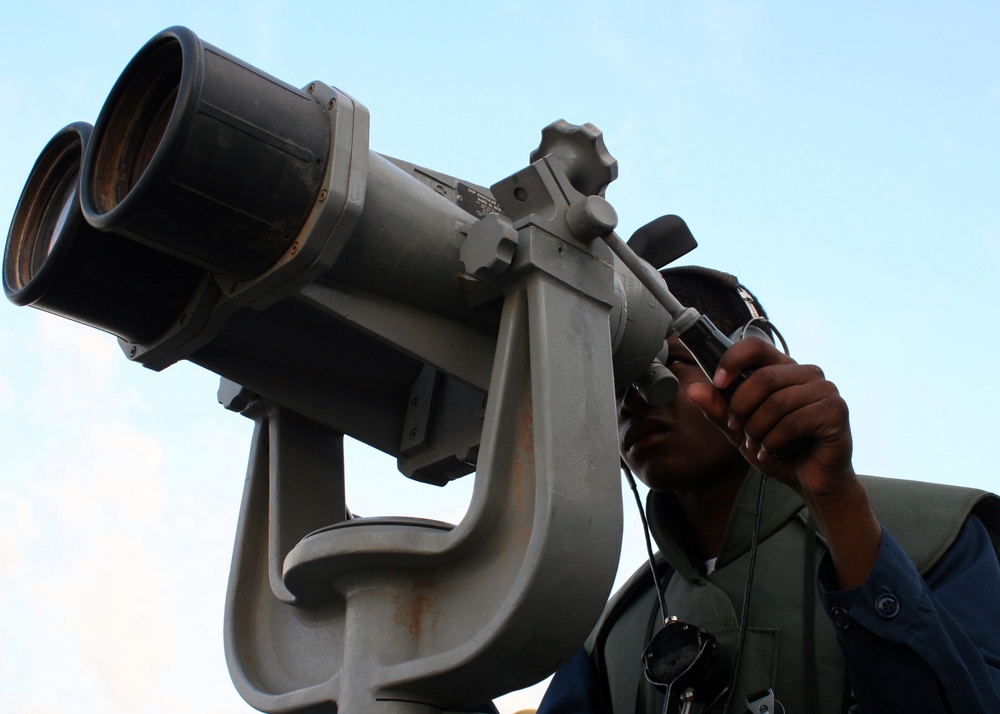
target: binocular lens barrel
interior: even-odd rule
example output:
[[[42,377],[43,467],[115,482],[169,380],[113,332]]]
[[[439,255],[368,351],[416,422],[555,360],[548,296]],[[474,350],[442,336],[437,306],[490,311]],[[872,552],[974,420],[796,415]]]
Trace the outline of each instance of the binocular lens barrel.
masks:
[[[107,118],[97,143],[90,187],[95,209],[105,215],[124,201],[147,169],[162,141],[176,103],[182,68],[181,56],[176,46],[167,44],[158,47],[149,58],[137,66],[133,78],[128,82],[115,87],[116,91],[105,106]]]
[[[284,83],[202,41],[189,29],[175,26],[156,35],[136,55],[118,79],[102,109],[81,171],[81,205],[88,222],[102,230],[119,232],[206,269],[244,280],[256,277],[274,265],[294,241],[319,198],[329,158],[331,134],[328,108],[307,92]]]
[[[10,230],[4,264],[4,283],[9,295],[19,295],[38,273],[48,258],[76,205],[76,194],[81,160],[83,139],[80,133],[82,129],[61,132],[50,144],[38,159],[23,193]]]
[[[203,273],[200,269],[117,234],[98,231],[84,221],[78,199],[78,182],[82,158],[92,134],[90,124],[74,123],[57,133],[40,153],[18,202],[9,233],[3,261],[3,284],[8,298],[17,305],[30,305],[106,331],[132,342],[145,342],[158,336],[177,318],[192,295]]]

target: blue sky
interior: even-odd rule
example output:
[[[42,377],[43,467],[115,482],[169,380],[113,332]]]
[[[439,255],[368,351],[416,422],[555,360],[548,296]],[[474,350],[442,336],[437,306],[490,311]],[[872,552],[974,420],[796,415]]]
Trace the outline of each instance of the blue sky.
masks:
[[[1000,391],[995,378],[1000,248],[1000,5],[988,2],[919,3],[665,2],[436,3],[250,2],[71,3],[38,1],[5,9],[0,52],[0,220],[9,221],[31,164],[51,135],[73,120],[94,121],[117,75],[146,40],[165,27],[185,24],[205,40],[294,85],[320,79],[349,93],[371,110],[371,148],[488,186],[524,166],[543,126],[559,118],[598,125],[620,166],[620,178],[607,190],[624,235],[665,212],[684,216],[701,245],[687,260],[734,272],[757,293],[801,360],[821,364],[851,405],[858,471],[998,489],[991,423]],[[187,363],[154,374],[126,361],[113,338],[28,309],[3,305],[0,321],[0,709],[13,712],[248,711],[229,682],[222,651],[222,608],[251,424],[215,404],[216,377]],[[348,495],[356,512],[460,519],[469,495],[468,482],[437,489],[407,482],[388,461],[356,449]],[[643,557],[634,514],[628,509],[623,574]],[[537,701],[537,690],[504,701],[505,712]]]

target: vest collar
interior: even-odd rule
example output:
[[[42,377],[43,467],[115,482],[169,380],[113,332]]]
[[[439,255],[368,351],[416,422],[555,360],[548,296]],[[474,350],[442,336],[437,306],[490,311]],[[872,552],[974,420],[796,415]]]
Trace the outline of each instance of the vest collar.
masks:
[[[660,551],[671,566],[686,579],[696,582],[705,580],[704,567],[697,556],[685,516],[675,495],[668,491],[650,491],[647,497],[647,510],[650,529]],[[762,473],[751,468],[740,489],[719,551],[716,568],[721,569],[749,551],[756,509],[757,497]],[[762,543],[806,507],[792,489],[770,478],[766,486],[759,539]]]

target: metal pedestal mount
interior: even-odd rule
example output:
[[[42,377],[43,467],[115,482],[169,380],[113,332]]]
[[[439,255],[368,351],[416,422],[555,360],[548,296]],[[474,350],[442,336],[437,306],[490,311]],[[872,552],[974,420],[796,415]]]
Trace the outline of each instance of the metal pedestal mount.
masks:
[[[611,230],[617,220],[609,204],[596,197],[617,171],[596,129],[558,123],[548,129],[531,165],[491,188],[502,210],[473,225],[462,251],[465,273],[485,281],[504,298],[490,377],[472,499],[467,515],[456,525],[411,518],[344,519],[342,434],[223,380],[220,400],[256,420],[226,605],[225,642],[230,672],[241,695],[253,706],[267,712],[314,712],[432,714],[466,708],[538,681],[567,660],[593,627],[610,591],[619,555],[622,532],[610,318],[617,301],[612,256],[598,236]]]

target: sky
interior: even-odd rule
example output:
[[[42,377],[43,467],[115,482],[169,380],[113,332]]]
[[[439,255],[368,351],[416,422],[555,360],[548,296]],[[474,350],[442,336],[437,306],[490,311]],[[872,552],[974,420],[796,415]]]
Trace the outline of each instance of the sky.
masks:
[[[36,155],[57,130],[75,120],[93,122],[119,73],[144,42],[166,26],[186,25],[208,42],[295,86],[322,80],[348,93],[371,110],[370,148],[486,186],[524,167],[543,127],[559,118],[598,125],[619,165],[619,179],[607,189],[623,237],[665,212],[684,216],[701,246],[684,260],[733,272],[758,295],[799,360],[820,365],[850,404],[857,471],[998,490],[991,409],[1000,399],[995,373],[1000,307],[1000,7],[995,3],[591,2],[420,3],[388,2],[36,2],[5,8],[0,33],[0,221],[9,221]],[[223,652],[223,605],[252,424],[216,404],[217,376],[186,362],[157,373],[128,362],[110,336],[35,310],[0,304],[0,709],[7,712],[250,712],[230,683]],[[441,489],[405,480],[386,456],[351,444],[347,495],[355,512],[460,520],[470,497],[472,476]],[[628,500],[620,581],[642,562],[643,550],[637,517]],[[541,686],[499,700],[503,714],[538,703]]]

